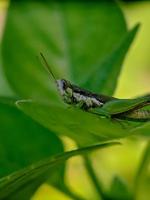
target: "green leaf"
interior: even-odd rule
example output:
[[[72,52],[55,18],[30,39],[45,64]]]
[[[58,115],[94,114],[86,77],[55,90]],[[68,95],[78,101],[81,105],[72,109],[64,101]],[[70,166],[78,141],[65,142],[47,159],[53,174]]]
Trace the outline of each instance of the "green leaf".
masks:
[[[113,139],[120,138],[128,136],[128,134],[127,130],[123,130],[121,125],[119,123],[108,120],[87,112],[81,110],[73,107],[72,108],[68,108],[64,106],[52,104],[46,104],[37,102],[22,100],[21,101],[17,101],[17,105],[19,109],[20,109],[34,119],[44,126],[55,132],[56,134],[61,135],[66,135],[71,138],[75,140],[78,144],[83,145],[88,145],[92,144],[96,142],[105,141]]]
[[[87,74],[86,80],[83,84],[83,88],[84,87],[91,90],[92,91],[98,92],[109,95],[113,95],[116,88],[121,69],[123,62],[123,61],[136,34],[138,29],[139,25],[136,25],[132,30],[127,33],[120,43],[117,44],[116,49],[105,57],[101,62],[94,66],[93,67],[91,71]]]
[[[36,57],[42,51],[48,59],[48,62],[53,66],[53,70],[57,77],[62,78],[62,77],[70,79],[77,84],[81,83],[87,76],[93,67],[105,59],[109,54],[113,52],[126,34],[127,33],[125,21],[122,13],[120,9],[114,1],[110,2],[106,1],[65,1],[37,2],[33,1],[23,2],[15,2],[13,1],[9,7],[6,25],[2,45],[2,51],[4,67],[7,77],[11,85],[18,94],[26,98],[46,98],[51,99],[56,98],[56,89],[54,89],[54,83],[49,81],[48,76],[45,72],[40,63]]]
[[[135,178],[135,198],[138,200],[142,199],[143,200],[147,200],[149,196],[150,184],[150,169],[149,171],[150,167],[150,142],[148,142],[143,153],[143,154],[140,165]]]
[[[131,200],[132,198],[130,193],[129,192],[128,187],[124,180],[118,176],[115,176],[113,179],[109,193],[107,194],[108,196],[108,200]]]
[[[134,128],[131,129],[131,134],[136,135],[145,136],[149,138],[150,136],[150,122],[146,122],[146,123],[143,124],[143,123]]]
[[[10,87],[7,81],[3,70],[2,64],[1,51],[0,53],[0,95],[2,96],[6,96],[4,95],[9,96],[13,96],[14,95],[10,88]]]
[[[13,172],[21,169],[31,164],[49,156],[57,154],[63,152],[63,147],[62,143],[59,139],[54,133],[43,127],[28,117],[15,107],[14,103],[14,99],[0,98],[0,177],[5,176]],[[61,166],[61,168],[58,168],[57,173],[53,173],[53,175],[50,180],[55,185],[59,180],[63,181],[64,169],[63,171],[64,166]],[[34,185],[34,183],[30,185],[28,194],[25,194],[30,196],[37,188],[42,182],[42,181]],[[47,180],[49,177],[47,174]]]
[[[66,160],[73,156],[86,153],[97,149],[107,147],[113,145],[120,144],[117,142],[110,142],[108,143],[100,144],[83,148],[64,153],[60,155],[40,161],[40,162],[33,164],[30,166],[26,168],[1,179],[0,180],[0,199],[11,199],[13,195],[14,194],[18,192],[22,187],[26,186],[31,183],[38,182],[42,179],[45,178],[47,178],[47,174],[50,174],[52,169],[55,168],[61,164]]]

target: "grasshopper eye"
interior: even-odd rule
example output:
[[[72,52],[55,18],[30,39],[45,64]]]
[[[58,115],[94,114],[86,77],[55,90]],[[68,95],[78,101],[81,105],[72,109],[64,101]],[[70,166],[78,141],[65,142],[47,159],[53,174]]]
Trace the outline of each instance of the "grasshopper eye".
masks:
[[[61,80],[63,90],[64,88],[64,91],[67,87],[67,84],[65,80]]]

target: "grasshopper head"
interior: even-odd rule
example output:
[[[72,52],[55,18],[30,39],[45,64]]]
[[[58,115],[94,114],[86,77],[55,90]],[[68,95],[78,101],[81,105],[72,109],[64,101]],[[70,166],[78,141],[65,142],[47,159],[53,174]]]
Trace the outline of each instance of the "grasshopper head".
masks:
[[[66,103],[71,104],[72,102],[72,97],[71,99],[73,91],[71,86],[70,82],[64,79],[60,79],[56,81],[57,83],[58,90],[60,94],[63,98],[63,99]]]

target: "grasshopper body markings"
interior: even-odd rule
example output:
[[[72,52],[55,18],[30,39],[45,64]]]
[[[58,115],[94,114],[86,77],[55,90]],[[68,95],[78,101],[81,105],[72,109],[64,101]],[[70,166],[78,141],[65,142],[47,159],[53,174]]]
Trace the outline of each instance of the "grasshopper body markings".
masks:
[[[56,79],[52,71],[43,54],[41,52],[40,54],[42,59],[44,63],[44,66],[48,72],[53,78],[57,86],[58,91],[60,94],[64,102],[71,105],[75,106],[85,111],[87,111],[97,115],[118,119],[141,122],[149,121],[150,119],[150,110],[142,110],[142,108],[148,105],[150,105],[150,95],[144,97],[140,97],[136,99],[120,99],[100,94],[97,94],[72,84],[71,83],[70,81],[63,79]]]

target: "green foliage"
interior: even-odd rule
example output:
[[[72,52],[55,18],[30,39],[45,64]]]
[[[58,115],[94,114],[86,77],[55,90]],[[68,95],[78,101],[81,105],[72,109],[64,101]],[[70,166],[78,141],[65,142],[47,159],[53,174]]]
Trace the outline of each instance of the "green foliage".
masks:
[[[124,180],[123,181],[120,177],[116,176],[115,176],[112,182],[112,183],[109,194],[108,199],[113,200],[113,199],[118,200],[131,200],[132,198],[131,194],[129,193],[127,185]]]
[[[63,152],[63,146],[61,142],[54,133],[49,131],[45,128],[41,126],[21,112],[14,106],[15,99],[1,98],[0,101],[0,136],[1,140],[0,151],[0,158],[1,156],[0,163],[1,168],[0,171],[0,177],[6,176],[31,164],[49,156]],[[60,166],[62,167],[58,167],[57,171],[54,171],[50,177],[51,182],[56,185],[59,181],[63,181],[64,170],[64,166]],[[31,187],[31,192],[29,189],[28,194],[29,196],[38,188],[45,179],[38,182]],[[49,177],[48,173],[46,177]]]
[[[92,69],[89,74],[87,72],[87,76],[84,84],[83,85],[83,86],[96,92],[101,92],[102,94],[113,95],[114,93],[115,87],[116,89],[118,79],[121,69],[122,64],[126,54],[133,40],[138,29],[139,25],[136,25],[131,31],[127,32],[125,36],[123,36],[121,41],[117,43],[116,48],[109,54],[107,54],[101,62],[92,67]]]
[[[56,77],[60,78],[64,77],[76,84],[96,92],[101,92],[112,96],[116,88],[123,61],[130,46],[136,34],[139,25],[135,26],[132,30],[128,31],[126,25],[123,14],[116,2],[100,1],[52,1],[48,2],[38,1],[17,1],[13,0],[9,6],[5,30],[2,42],[2,58],[4,71],[7,79],[16,96],[14,98],[0,97],[0,151],[1,159],[0,180],[0,199],[21,199],[26,200],[30,198],[34,192],[42,183],[48,179],[50,183],[76,200],[83,199],[75,194],[65,185],[64,176],[64,164],[59,165],[70,157],[77,154],[118,143],[113,142],[104,144],[101,142],[127,137],[131,135],[149,136],[150,123],[140,124],[131,123],[125,127],[119,123],[75,108],[68,108],[61,100],[57,93],[55,84],[49,80],[37,57],[41,51],[46,55]],[[132,199],[135,191],[129,192],[128,185],[122,182],[121,178],[115,178],[110,189],[105,191],[101,188],[103,199]],[[114,113],[124,109],[126,110],[142,102],[143,104],[143,99],[135,100],[122,100],[118,101],[113,104],[106,104],[105,109]],[[63,145],[60,137],[65,135],[73,139],[79,146],[84,147],[75,151],[63,153]],[[147,157],[142,162],[141,169],[136,177],[141,177],[145,185],[145,173],[142,171],[148,167]],[[62,152],[61,156],[55,157],[45,160],[42,159]],[[93,180],[95,180],[95,175],[90,167]],[[95,146],[95,142],[100,144]],[[137,178],[138,183],[141,178]],[[9,92],[6,96],[10,96]]]
[[[109,120],[105,119],[101,119],[97,116],[93,115],[94,114],[84,112],[76,108],[68,108],[64,106],[61,106],[53,104],[45,104],[23,100],[24,101],[17,101],[17,106],[23,111],[44,126],[52,130],[57,134],[62,135],[66,135],[70,137],[76,141],[76,142],[82,146],[87,144],[89,145],[94,143],[108,140],[117,138],[126,137],[128,133],[124,130],[122,128],[119,123],[116,123],[112,121],[109,122],[109,128],[107,125]],[[59,122],[59,125],[56,123]]]
[[[118,46],[127,33],[125,22],[121,11],[114,2],[108,6],[107,2],[94,2],[92,1],[88,3],[84,2],[59,2],[43,3],[42,1],[38,3],[33,1],[29,2],[12,3],[10,6],[7,18],[7,23],[3,40],[2,52],[6,75],[8,80],[15,91],[23,97],[36,98],[47,98],[52,101],[53,97],[57,96],[54,88],[54,84],[50,82],[40,63],[37,58],[39,52],[43,52],[48,59],[48,62],[54,67],[53,72],[60,78],[64,77],[77,84],[81,85],[80,83],[87,79],[87,75],[92,71],[94,66],[105,60],[108,60],[108,55],[114,51],[115,51]],[[20,85],[18,82],[18,77],[22,76]],[[121,68],[121,62],[117,68]],[[117,79],[118,72],[114,78]],[[94,91],[99,89],[94,87]],[[107,37],[107,41],[103,39]],[[104,66],[98,66],[102,68]]]
[[[5,177],[4,178],[0,180],[0,199],[8,198],[11,199],[15,199],[13,196],[16,196],[16,200],[19,197],[14,193],[18,193],[18,192],[23,186],[27,187],[26,186],[28,183],[31,187],[33,183],[36,185],[38,184],[36,183],[41,183],[45,178],[46,180],[47,175],[53,173],[53,168],[58,166],[59,165],[64,161],[71,157],[79,154],[83,154],[89,151],[95,150],[100,148],[104,148],[109,146],[118,144],[120,143],[114,142],[109,142],[111,143],[106,143],[102,144],[94,145],[90,147],[87,147],[68,152],[64,153],[65,154],[58,155],[52,158],[48,158],[45,160],[43,160],[38,163],[32,165],[24,169]]]
[[[3,142],[0,147],[1,149],[1,158],[0,163],[1,161],[1,166],[4,171],[0,170],[0,175],[1,177],[26,166],[45,157],[58,153],[62,152],[63,148],[62,144],[58,138],[56,137],[54,133],[49,131],[35,122],[17,109],[13,104],[13,99],[8,103],[5,98],[5,103],[3,103],[4,99],[0,98],[0,121],[1,139]],[[11,155],[11,160],[6,160],[5,154]],[[7,145],[7,149],[5,149],[6,147]]]
[[[0,53],[0,95],[2,96],[6,96],[4,95],[9,96],[13,96],[13,93],[10,88],[9,84],[8,84],[5,75],[4,77],[4,72],[2,67],[2,63],[1,52]],[[0,48],[1,50],[1,45]]]
[[[137,172],[135,180],[135,189],[136,197],[138,200],[142,199],[143,200],[147,200],[148,195],[149,196],[150,180],[149,168],[150,164],[150,142],[148,142],[145,148],[145,150],[143,154],[143,159],[142,157],[141,163]]]

